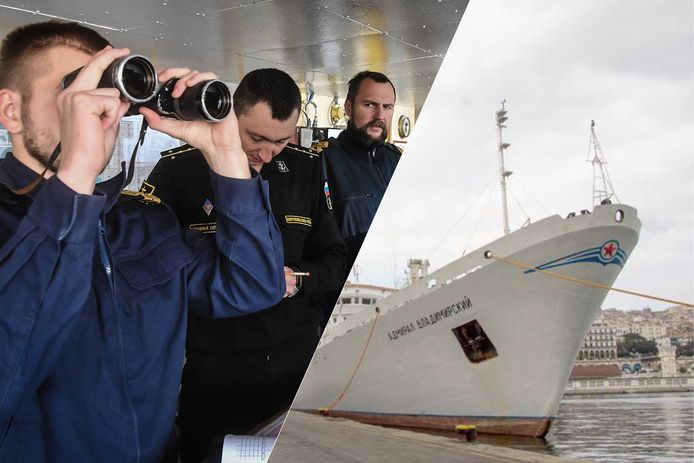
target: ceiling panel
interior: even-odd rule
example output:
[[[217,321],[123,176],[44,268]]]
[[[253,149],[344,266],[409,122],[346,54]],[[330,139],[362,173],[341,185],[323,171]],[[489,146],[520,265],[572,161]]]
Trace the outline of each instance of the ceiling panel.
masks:
[[[125,46],[152,59],[158,67],[180,66],[213,71],[229,82],[238,82],[247,71],[263,67],[278,67],[290,73],[303,89],[312,88],[316,93],[345,96],[347,82],[355,73],[368,68],[384,72],[393,80],[398,90],[398,101],[420,109],[466,8],[468,0],[256,0],[201,0],[194,2],[179,0],[42,0],[0,1],[0,32],[3,36],[17,25],[56,17],[84,22],[102,33],[116,46]]]

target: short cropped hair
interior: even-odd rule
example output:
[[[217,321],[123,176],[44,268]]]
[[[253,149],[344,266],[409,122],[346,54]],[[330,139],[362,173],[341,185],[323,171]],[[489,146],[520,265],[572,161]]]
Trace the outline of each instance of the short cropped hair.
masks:
[[[301,107],[301,93],[296,83],[286,72],[272,68],[253,70],[245,75],[236,89],[233,98],[234,111],[237,116],[241,115],[260,102],[266,103],[270,107],[273,120],[286,121],[296,110],[299,114]]]
[[[108,45],[108,41],[99,34],[93,30],[74,22],[52,20],[46,22],[34,23],[17,28],[8,34],[3,41],[0,50],[0,88],[9,88],[20,92],[30,100],[30,84],[32,76],[41,75],[40,66],[36,65],[36,58],[53,47],[64,46],[90,54],[94,54]]]
[[[366,79],[370,79],[378,83],[389,83],[393,89],[394,95],[396,97],[396,91],[393,83],[387,76],[379,72],[371,71],[366,71],[358,72],[348,83],[348,91],[346,100],[354,103],[356,96],[357,95],[362,82]]]

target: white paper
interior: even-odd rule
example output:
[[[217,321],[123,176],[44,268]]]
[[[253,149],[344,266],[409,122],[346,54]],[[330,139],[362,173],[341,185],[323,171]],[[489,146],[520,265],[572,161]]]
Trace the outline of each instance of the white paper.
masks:
[[[262,463],[267,462],[277,437],[249,435],[227,435],[224,440],[222,454],[221,463]]]

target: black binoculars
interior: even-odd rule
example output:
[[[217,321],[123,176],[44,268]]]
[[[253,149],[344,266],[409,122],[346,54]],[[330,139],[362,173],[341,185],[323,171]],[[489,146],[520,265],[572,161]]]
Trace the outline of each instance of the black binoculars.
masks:
[[[131,106],[126,115],[137,115],[139,107],[146,107],[165,117],[169,117],[184,120],[203,120],[214,122],[224,119],[230,112],[232,108],[232,98],[230,90],[226,84],[219,80],[206,80],[186,89],[180,98],[173,98],[171,94],[178,79],[171,79],[160,87],[154,66],[148,59],[140,55],[131,55],[117,59],[111,63],[104,72],[98,86],[100,88],[117,88],[124,100],[130,102]],[[61,88],[65,88],[71,84],[82,68],[65,75],[61,83]]]

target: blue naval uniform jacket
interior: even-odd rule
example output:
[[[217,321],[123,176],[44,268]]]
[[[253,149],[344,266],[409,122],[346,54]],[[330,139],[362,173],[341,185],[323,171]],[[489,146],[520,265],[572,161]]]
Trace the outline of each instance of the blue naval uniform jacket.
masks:
[[[248,180],[224,178],[212,173],[218,221],[215,237],[181,229],[174,214],[164,205],[120,193],[123,174],[98,186],[94,195],[78,195],[54,176],[28,195],[17,196],[8,189],[27,185],[36,175],[10,154],[0,162],[0,462],[159,462],[172,427],[182,367],[188,312],[212,318],[241,315],[276,304],[284,293],[282,238],[270,211],[267,184],[258,177]]]
[[[397,166],[401,153],[400,149],[388,142],[375,147],[368,146],[359,141],[348,128],[336,138],[330,138],[328,145],[321,154],[324,161],[336,219],[349,250],[346,271],[350,270]]]

